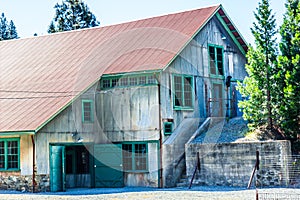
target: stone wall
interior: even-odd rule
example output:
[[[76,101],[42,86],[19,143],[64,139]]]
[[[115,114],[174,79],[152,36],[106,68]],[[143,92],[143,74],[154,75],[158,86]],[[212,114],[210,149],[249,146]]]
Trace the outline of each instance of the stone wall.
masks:
[[[3,190],[15,190],[25,192],[33,192],[32,176],[22,176],[10,175],[8,176],[0,175],[0,189]],[[45,192],[50,191],[50,188],[49,175],[36,175],[35,180],[36,181],[35,192]]]
[[[208,144],[204,144],[196,143],[186,144],[186,161],[187,177],[191,180],[196,164],[197,160],[196,156],[198,151],[200,156],[200,171],[198,170],[193,183],[200,185],[211,185],[234,186],[247,187],[247,185],[256,161],[256,151],[258,150],[260,154],[260,162],[259,169],[256,173],[256,176],[253,182],[261,186],[285,186],[288,184],[289,176],[289,171],[287,163],[291,153],[290,141],[268,141],[266,142],[256,142],[234,143]]]

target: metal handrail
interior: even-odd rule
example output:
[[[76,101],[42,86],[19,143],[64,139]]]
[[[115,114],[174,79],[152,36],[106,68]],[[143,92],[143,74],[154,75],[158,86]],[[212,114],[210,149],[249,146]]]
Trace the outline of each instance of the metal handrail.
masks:
[[[259,151],[256,151],[256,162],[253,170],[249,181],[248,184],[247,189],[249,189],[252,183],[253,177],[254,179],[254,175],[257,169],[258,171],[259,169],[259,161],[260,163],[259,158]]]
[[[192,178],[190,182],[189,189],[193,186],[192,185],[194,178],[196,174],[197,169],[198,169],[200,174],[200,163],[199,152],[197,152],[197,159],[195,168]]]

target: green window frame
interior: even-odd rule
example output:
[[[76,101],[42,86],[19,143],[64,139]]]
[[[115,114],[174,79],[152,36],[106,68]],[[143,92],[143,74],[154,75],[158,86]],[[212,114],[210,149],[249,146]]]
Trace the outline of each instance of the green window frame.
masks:
[[[94,121],[94,116],[93,109],[94,111],[93,104],[93,100],[82,100],[82,122],[86,123],[90,123]]]
[[[174,74],[173,77],[173,101],[174,109],[177,110],[192,110],[194,106],[194,83],[193,76],[185,75],[180,75]]]
[[[224,64],[223,59],[224,55],[224,51],[222,46],[213,45],[209,44],[211,45],[208,45],[209,59],[209,63],[210,73],[211,75],[220,76],[224,76]]]
[[[147,172],[148,170],[148,147],[147,143],[124,143],[122,144],[123,156],[123,167],[124,171],[129,172]]]
[[[106,90],[104,89],[120,88],[138,86],[157,85],[157,81],[154,75],[150,74],[143,74],[139,75],[131,75],[115,76],[103,77],[100,82],[100,88]]]
[[[164,122],[164,134],[167,135],[171,135],[173,131],[173,123],[171,122]]]
[[[0,139],[0,171],[16,171],[20,170],[20,139],[18,138],[6,138],[4,139]]]

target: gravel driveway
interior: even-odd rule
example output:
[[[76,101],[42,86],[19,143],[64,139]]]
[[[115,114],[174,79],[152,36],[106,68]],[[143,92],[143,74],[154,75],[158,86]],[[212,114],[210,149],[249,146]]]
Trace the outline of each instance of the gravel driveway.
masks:
[[[142,188],[138,188],[98,189],[77,189],[67,190],[67,192],[53,193],[39,193],[37,194],[12,192],[6,191],[0,191],[0,199],[16,200],[21,199],[27,200],[31,199],[46,200],[53,199],[64,200],[69,199],[92,200],[96,199],[115,200],[122,200],[126,199],[139,200],[143,199],[148,200],[166,199],[171,200],[179,199],[182,200],[196,200],[209,199],[214,200],[218,199],[227,200],[251,200],[255,199],[255,195],[256,193],[255,189],[247,190],[240,188],[211,187],[195,187],[190,190],[183,188],[161,189]],[[260,195],[265,197],[269,195],[267,199],[275,199],[274,196],[276,193],[276,199],[300,199],[300,189],[289,189],[278,188],[274,189],[263,189],[258,190]]]

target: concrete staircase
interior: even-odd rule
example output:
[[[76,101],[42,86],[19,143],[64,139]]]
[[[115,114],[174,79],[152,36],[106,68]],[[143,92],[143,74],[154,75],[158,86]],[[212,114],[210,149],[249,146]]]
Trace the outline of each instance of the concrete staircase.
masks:
[[[184,172],[181,176],[179,180],[176,184],[176,187],[188,187],[189,185],[188,177],[186,176],[186,172]]]

